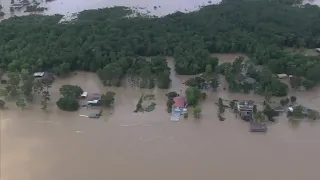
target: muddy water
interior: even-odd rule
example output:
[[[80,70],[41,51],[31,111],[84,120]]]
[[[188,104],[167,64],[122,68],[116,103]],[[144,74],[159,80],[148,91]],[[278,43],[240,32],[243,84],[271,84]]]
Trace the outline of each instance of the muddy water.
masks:
[[[200,179],[204,180],[223,179],[255,180],[286,179],[295,180],[320,178],[318,171],[320,161],[319,150],[320,123],[302,122],[299,127],[290,125],[285,117],[279,118],[277,124],[271,125],[267,134],[249,134],[247,124],[227,112],[226,121],[221,122],[216,118],[217,107],[213,104],[219,96],[234,99],[257,99],[261,98],[254,95],[232,94],[222,91],[210,93],[208,99],[202,103],[203,117],[199,120],[194,120],[191,114],[188,119],[177,122],[171,122],[168,115],[165,111],[166,107],[165,90],[140,90],[128,87],[116,88],[106,88],[102,87],[96,75],[91,73],[78,72],[65,79],[58,79],[51,89],[52,99],[58,99],[58,88],[64,84],[76,84],[81,85],[83,89],[89,92],[103,92],[110,90],[117,93],[114,111],[105,111],[101,119],[89,119],[78,116],[78,112],[73,113],[59,111],[53,104],[48,113],[43,113],[37,105],[22,111],[10,105],[9,109],[1,112],[1,180],[68,180],[72,179],[83,180],[91,179],[100,180],[110,179],[117,180],[137,179],[144,180],[161,180],[166,179],[189,180]],[[155,94],[157,106],[155,112],[136,114],[132,112],[142,92]],[[313,95],[300,92],[298,99],[307,103],[309,98],[314,98],[311,102],[315,105],[320,103],[316,97],[320,93],[316,89]],[[171,90],[183,90],[183,77],[172,74],[172,85]],[[172,66],[174,62],[170,58],[167,63]]]

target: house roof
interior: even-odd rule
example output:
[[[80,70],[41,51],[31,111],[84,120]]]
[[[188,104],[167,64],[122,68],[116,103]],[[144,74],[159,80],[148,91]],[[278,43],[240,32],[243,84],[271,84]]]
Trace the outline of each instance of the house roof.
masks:
[[[35,77],[41,77],[46,73],[42,72],[36,72],[32,75]]]
[[[174,104],[173,105],[174,107],[178,107],[182,108],[185,107],[185,101],[184,97],[183,97],[177,96],[179,97],[175,97],[173,98]]]
[[[257,82],[256,81],[254,78],[248,77],[245,79],[245,82],[249,84],[253,84]]]
[[[288,76],[287,74],[277,74],[278,78],[284,78]]]
[[[255,101],[251,100],[241,100],[237,102],[239,103],[237,104],[242,105],[254,105]]]

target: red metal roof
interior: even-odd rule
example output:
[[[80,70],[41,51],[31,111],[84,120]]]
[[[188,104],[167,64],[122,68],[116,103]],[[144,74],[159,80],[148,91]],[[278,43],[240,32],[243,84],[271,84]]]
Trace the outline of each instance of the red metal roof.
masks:
[[[185,107],[185,99],[183,97],[177,96],[179,97],[174,97],[173,99],[174,103],[173,106],[176,107],[182,108]]]

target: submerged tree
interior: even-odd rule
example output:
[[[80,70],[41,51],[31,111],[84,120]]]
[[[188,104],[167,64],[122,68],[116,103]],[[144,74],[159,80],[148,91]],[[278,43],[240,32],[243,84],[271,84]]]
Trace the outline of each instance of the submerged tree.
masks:
[[[114,98],[115,94],[116,93],[109,91],[107,93],[102,95],[101,100],[101,105],[105,107],[109,107],[114,103],[115,97]]]
[[[291,96],[290,99],[291,103],[295,103],[297,100],[297,98],[295,96]]]
[[[198,88],[194,87],[188,87],[185,93],[186,93],[186,95],[187,101],[189,105],[193,105],[193,106],[197,104],[201,97],[201,92]]]
[[[49,91],[43,91],[42,94],[42,99],[41,104],[42,108],[41,109],[45,111],[46,109],[47,111],[48,102],[52,101],[51,100]]]
[[[20,78],[18,73],[14,72],[10,72],[8,75],[8,79],[7,84],[5,88],[5,91],[7,95],[7,97],[17,97],[19,94],[19,90]]]
[[[1,99],[0,100],[0,109],[3,109],[5,106],[5,101]]]
[[[78,110],[80,105],[79,104],[78,100],[73,96],[68,96],[70,97],[64,96],[66,97],[61,97],[56,103],[56,104],[61,110],[70,111],[74,111]]]
[[[222,98],[219,98],[218,102],[219,114],[223,114],[225,111],[225,106],[224,106]]]
[[[59,90],[60,94],[65,97],[72,97],[76,98],[80,97],[83,92],[82,88],[80,86],[74,85],[63,85]]]
[[[196,119],[200,118],[201,117],[201,113],[202,111],[200,107],[195,107],[193,110],[193,114]]]
[[[24,109],[26,105],[26,102],[23,96],[21,94],[16,102],[16,104],[19,108]]]

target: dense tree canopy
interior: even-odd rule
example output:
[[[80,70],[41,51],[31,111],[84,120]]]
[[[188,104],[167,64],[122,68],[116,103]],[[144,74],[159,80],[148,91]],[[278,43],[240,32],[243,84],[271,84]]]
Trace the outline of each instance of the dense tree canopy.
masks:
[[[174,56],[176,61],[176,70],[178,74],[195,74],[204,72],[209,64],[212,70],[217,67],[217,59],[209,55],[214,52],[242,52],[247,54],[254,63],[268,66],[273,73],[286,73],[307,78],[301,83],[310,88],[320,81],[320,58],[307,56],[297,53],[285,52],[283,47],[304,48],[313,48],[320,47],[320,10],[318,6],[308,4],[304,5],[296,5],[302,1],[296,0],[223,0],[220,4],[207,6],[196,12],[184,13],[179,12],[162,17],[129,16],[132,12],[129,8],[119,7],[95,10],[87,10],[80,13],[77,20],[60,24],[61,15],[47,16],[33,15],[22,17],[14,17],[0,22],[0,67],[19,72],[23,69],[27,69],[31,72],[43,70],[53,70],[57,75],[62,75],[74,70],[98,71],[103,82],[107,85],[118,85],[124,74],[128,72],[135,76],[140,76],[139,87],[152,87],[156,85],[164,88],[168,87],[168,71],[162,72],[152,69],[151,62],[137,65],[140,56]],[[272,81],[268,84],[279,83],[276,81]]]

